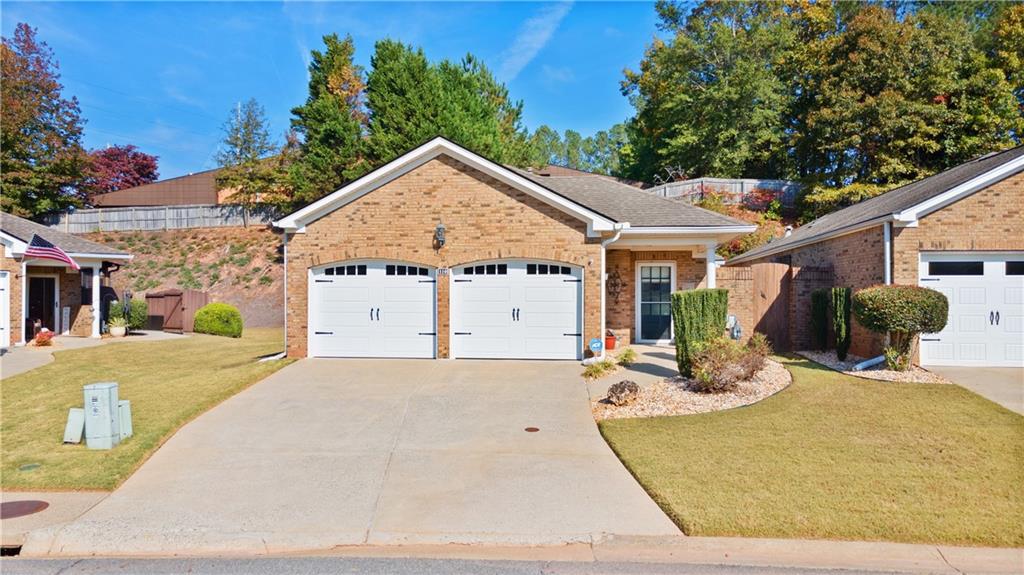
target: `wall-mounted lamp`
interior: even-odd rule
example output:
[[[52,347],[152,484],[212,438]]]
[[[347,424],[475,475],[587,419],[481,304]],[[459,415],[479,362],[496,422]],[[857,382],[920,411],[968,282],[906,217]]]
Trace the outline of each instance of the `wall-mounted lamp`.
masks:
[[[445,245],[446,241],[445,235],[446,231],[445,225],[443,223],[439,222],[435,228],[434,232],[434,236],[435,248],[438,249],[442,248]]]

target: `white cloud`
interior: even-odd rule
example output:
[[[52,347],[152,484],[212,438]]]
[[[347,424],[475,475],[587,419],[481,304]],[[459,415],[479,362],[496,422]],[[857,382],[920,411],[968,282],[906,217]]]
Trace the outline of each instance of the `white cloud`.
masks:
[[[199,84],[202,80],[202,74],[196,69],[190,66],[182,65],[172,65],[164,67],[160,74],[160,80],[165,96],[178,103],[202,109],[206,108],[205,103],[195,97],[189,86]]]
[[[572,2],[563,2],[544,7],[523,23],[511,45],[503,52],[499,69],[499,76],[506,81],[511,81],[527,66],[548,43],[562,21],[572,8]]]
[[[567,83],[575,80],[575,76],[571,68],[567,67],[554,67],[546,64],[542,66],[542,71],[546,80],[557,83]]]

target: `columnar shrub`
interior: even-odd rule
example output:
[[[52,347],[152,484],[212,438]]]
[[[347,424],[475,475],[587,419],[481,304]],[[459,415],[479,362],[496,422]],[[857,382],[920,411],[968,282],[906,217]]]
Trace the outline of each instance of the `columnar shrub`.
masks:
[[[697,343],[723,336],[726,326],[726,320],[728,309],[728,291],[724,289],[697,289],[672,293],[672,313],[674,328],[677,364],[682,375],[688,377],[692,375],[691,356]]]
[[[909,368],[916,337],[921,333],[934,333],[942,330],[946,325],[948,316],[948,302],[945,296],[936,290],[910,285],[879,285],[860,290],[852,296],[852,309],[855,319],[864,327],[877,333],[888,334],[888,345],[885,351],[886,362],[889,369],[904,370]]]
[[[197,311],[194,318],[194,332],[238,338],[242,336],[243,322],[239,310],[233,306],[223,303],[213,303],[205,305]]]
[[[851,305],[852,289],[847,287],[833,287],[831,291],[832,329],[835,340],[835,346],[838,359],[842,362],[846,359],[851,342]]]
[[[124,309],[124,304],[121,302],[111,302],[109,310],[109,317],[111,320],[116,319],[123,319],[128,330],[137,330],[142,329],[146,325],[148,313],[148,305],[144,298],[134,298],[130,300],[128,312],[126,316]]]
[[[829,296],[828,289],[822,289],[814,290],[811,294],[811,330],[814,348],[822,350],[827,349],[828,335],[828,322]]]

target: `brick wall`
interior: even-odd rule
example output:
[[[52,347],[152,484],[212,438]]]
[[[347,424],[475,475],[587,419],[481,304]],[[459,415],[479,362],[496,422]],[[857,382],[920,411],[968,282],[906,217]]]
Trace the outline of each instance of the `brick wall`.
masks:
[[[742,336],[741,341],[746,341],[754,331],[755,322],[754,317],[754,298],[753,275],[750,267],[720,267],[716,273],[716,286],[729,290],[729,313],[735,315],[742,329]]]
[[[318,265],[353,259],[387,259],[445,268],[476,261],[504,258],[525,258],[558,261],[580,266],[584,269],[584,342],[600,335],[600,240],[586,237],[585,223],[447,156],[440,156],[308,225],[305,233],[291,235],[288,245],[287,302],[288,355],[304,358],[307,348],[308,269]],[[437,335],[439,357],[449,356],[449,277],[437,277]],[[432,242],[435,225],[445,223],[447,243],[441,250],[434,250]]]
[[[920,219],[917,228],[895,228],[893,235],[893,249],[894,283],[918,285],[918,267],[920,252],[931,251],[981,251],[1024,250],[1024,174],[1017,174],[925,217]]]
[[[12,346],[21,341],[23,332],[22,315],[22,292],[21,263],[13,258],[2,257],[0,260],[0,270],[8,272],[9,288],[9,310],[10,328],[9,341],[4,343]]]
[[[616,272],[625,284],[617,299],[607,294],[607,311],[606,320],[608,328],[623,342],[634,342],[633,336],[637,328],[635,324],[636,296],[636,263],[642,261],[661,261],[674,262],[676,266],[676,281],[675,290],[706,287],[705,261],[693,259],[692,251],[637,251],[608,249],[606,260],[609,276]]]

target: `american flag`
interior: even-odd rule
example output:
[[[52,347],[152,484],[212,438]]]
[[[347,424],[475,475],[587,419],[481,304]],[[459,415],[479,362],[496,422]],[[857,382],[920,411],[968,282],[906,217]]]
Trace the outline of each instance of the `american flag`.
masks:
[[[47,259],[59,261],[66,263],[74,269],[79,271],[80,267],[65,251],[35,234],[34,233],[24,253],[25,258]]]

